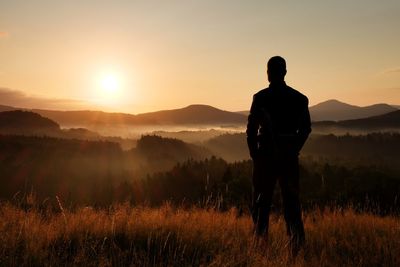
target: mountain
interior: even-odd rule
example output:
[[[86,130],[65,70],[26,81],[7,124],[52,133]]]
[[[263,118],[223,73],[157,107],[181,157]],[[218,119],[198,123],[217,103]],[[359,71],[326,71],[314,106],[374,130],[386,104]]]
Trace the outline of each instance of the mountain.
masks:
[[[333,130],[338,129],[342,129],[367,130],[365,131],[372,130],[400,130],[400,109],[395,111],[391,112],[381,115],[360,119],[348,120],[339,121],[337,122],[333,121],[329,121],[313,122],[313,129],[320,130],[326,129]]]
[[[367,129],[375,128],[378,129],[396,129],[400,128],[400,110],[397,110],[392,112],[388,113],[382,115],[374,116],[368,118],[352,120],[341,121],[337,123],[339,126],[344,127],[362,128]]]
[[[52,120],[64,127],[82,127],[94,129],[98,126],[148,126],[201,125],[232,126],[242,125],[244,126],[247,120],[247,111],[232,112],[226,111],[207,105],[190,105],[186,107],[178,109],[165,110],[134,115],[125,113],[114,113],[99,111],[82,110],[76,111],[66,111],[35,109],[30,110]],[[313,121],[336,121],[365,118],[383,114],[398,110],[394,107],[386,104],[378,104],[362,107],[348,104],[335,100],[329,100],[310,107],[310,112]],[[18,108],[0,105],[0,111],[9,110],[17,110]]]
[[[355,119],[365,118],[373,116],[380,115],[398,110],[396,108],[387,104],[378,104],[362,107],[348,104],[341,102],[337,100],[329,100],[310,107],[310,114],[313,121],[335,121]]]
[[[245,124],[247,117],[244,115],[222,110],[206,105],[191,105],[183,108],[145,113],[136,115],[123,113],[110,113],[99,111],[61,111],[34,109],[33,111],[60,123],[62,125],[76,125],[88,127],[96,125],[228,125]]]
[[[248,111],[238,111],[235,113],[241,114],[247,116],[248,116],[250,112]]]
[[[8,111],[17,110],[17,108],[9,106],[4,105],[0,105],[0,112]]]
[[[160,111],[148,113],[140,114],[136,116],[140,120],[148,121],[152,121],[158,124],[244,124],[247,120],[246,116],[232,112],[221,110],[211,106],[207,105],[191,105],[184,108],[178,109]]]
[[[75,139],[97,141],[105,141],[117,143],[121,146],[122,149],[126,150],[130,149],[136,145],[136,140],[131,138],[124,138],[116,136],[103,136],[96,132],[83,128],[77,128],[61,129],[59,124],[34,112],[18,110],[14,110],[12,111],[8,111],[0,112],[0,135],[14,135],[37,136],[44,136],[65,139]]]
[[[27,111],[15,110],[13,111],[8,111],[0,112],[0,132],[8,134],[37,134],[54,133],[60,131],[60,126],[55,122],[36,113],[31,112]]]
[[[132,149],[133,153],[140,156],[142,158],[147,159],[148,162],[153,162],[158,164],[162,161],[175,163],[181,161],[189,159],[202,159],[213,156],[212,154],[208,149],[194,144],[190,144],[178,139],[170,138],[165,138],[155,135],[145,135],[140,138],[137,142],[136,148]]]
[[[311,117],[313,121],[336,121],[353,119],[366,118],[372,116],[379,115],[391,112],[396,110],[400,108],[400,106],[391,105],[385,104],[376,104],[368,106],[363,107],[352,105],[336,100],[328,100],[313,106],[309,107]],[[248,116],[249,112],[250,111],[237,111],[236,113]]]

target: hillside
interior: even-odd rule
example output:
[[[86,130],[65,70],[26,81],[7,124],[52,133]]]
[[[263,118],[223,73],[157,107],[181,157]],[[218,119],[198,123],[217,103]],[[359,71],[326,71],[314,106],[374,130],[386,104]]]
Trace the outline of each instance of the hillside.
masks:
[[[134,115],[125,113],[114,113],[99,111],[82,110],[74,111],[66,111],[33,109],[32,111],[52,120],[64,127],[75,127],[95,129],[99,127],[118,126],[178,126],[176,125],[185,126],[197,125],[210,126],[245,126],[247,119],[247,111],[233,112],[226,111],[207,105],[190,105],[183,108],[151,112]],[[386,104],[378,104],[362,107],[351,105],[335,100],[329,100],[310,107],[310,113],[313,121],[317,123],[316,125],[321,126],[325,124],[330,126],[335,125],[333,121],[353,120],[353,122],[348,122],[348,124],[359,123],[354,120],[381,115],[399,110],[394,107]],[[7,106],[0,106],[0,110],[14,110],[19,108]]]
[[[399,106],[384,104],[376,104],[363,107],[352,105],[336,100],[328,100],[315,105],[309,108],[312,121],[336,121],[354,119],[365,118],[373,116],[387,113],[398,110]],[[236,113],[248,116],[249,112],[250,111],[240,111],[236,112]]]
[[[237,113],[247,116],[249,115],[249,111],[238,111],[235,113]]]
[[[385,114],[377,116],[373,116],[368,118],[352,120],[341,121],[337,123],[339,126],[344,127],[350,127],[368,129],[379,129],[384,128],[382,129],[389,128],[389,129],[396,128],[400,128],[400,110],[398,110]]]
[[[0,112],[9,111],[16,110],[17,108],[9,106],[4,105],[0,105]]]
[[[163,138],[155,136],[144,136],[138,140],[137,147],[124,152],[117,143],[104,140],[94,141],[36,136],[0,135],[0,200],[11,199],[15,193],[35,189],[36,197],[42,201],[47,197],[56,195],[76,204],[101,203],[109,205],[117,198],[126,197],[115,186],[125,181],[143,178],[155,172],[164,172],[173,168],[176,164],[190,159],[195,160],[201,160],[211,157],[211,153],[204,148],[174,139]],[[110,195],[110,190],[115,190],[115,198]]]
[[[207,105],[191,105],[180,109],[166,110],[136,115],[139,120],[149,121],[153,121],[157,124],[200,124],[204,125],[211,124],[244,124],[246,121],[246,116],[232,112],[221,110],[211,106]]]
[[[15,134],[36,134],[55,133],[60,131],[60,126],[55,122],[36,113],[31,112],[27,111],[15,110],[13,111],[8,111],[0,112],[0,133]]]
[[[396,108],[387,104],[376,104],[368,106],[362,107],[356,106],[341,102],[337,100],[329,100],[310,107],[310,114],[313,121],[334,121],[356,119],[365,118],[373,116],[380,115],[398,110]]]
[[[40,114],[56,121],[62,125],[73,125],[90,126],[102,124],[105,125],[209,125],[244,124],[246,121],[246,116],[233,112],[225,111],[206,105],[191,105],[183,108],[145,113],[136,115],[123,113],[110,113],[98,111],[65,111],[43,110],[33,110]]]
[[[61,129],[58,123],[57,123],[52,120],[30,111],[14,110],[8,111],[0,112],[0,134],[11,135],[41,136],[53,137],[67,139],[94,140],[92,141],[101,140],[115,142],[120,144],[123,149],[130,149],[136,144],[136,140],[112,136],[103,136],[96,132],[83,128],[77,128]]]
[[[140,138],[137,142],[136,148],[132,150],[133,153],[141,158],[143,158],[150,162],[152,162],[156,165],[160,166],[165,164],[171,167],[177,162],[183,161],[189,159],[203,159],[212,156],[212,153],[208,150],[204,148],[197,145],[186,143],[178,139],[170,138],[164,138],[159,136],[153,135],[145,135]]]
[[[339,130],[339,131],[348,130],[373,131],[396,130],[396,131],[400,130],[400,110],[398,110],[385,114],[361,119],[345,120],[336,122],[332,121],[328,121],[314,122],[312,127],[317,131],[331,131],[333,132]]]

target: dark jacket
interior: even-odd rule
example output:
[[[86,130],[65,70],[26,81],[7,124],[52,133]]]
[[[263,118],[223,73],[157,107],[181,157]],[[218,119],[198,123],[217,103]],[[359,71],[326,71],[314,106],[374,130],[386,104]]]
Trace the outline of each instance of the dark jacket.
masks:
[[[253,100],[248,118],[247,131],[247,141],[251,157],[253,158],[260,154],[271,155],[291,156],[298,155],[306,140],[311,131],[311,122],[308,107],[308,98],[296,90],[288,86],[284,82],[277,84],[272,84],[267,88],[260,91],[254,95]]]

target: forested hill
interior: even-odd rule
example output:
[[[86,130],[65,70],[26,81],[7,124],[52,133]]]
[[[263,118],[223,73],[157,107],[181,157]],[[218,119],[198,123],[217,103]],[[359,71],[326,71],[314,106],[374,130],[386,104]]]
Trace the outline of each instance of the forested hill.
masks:
[[[336,122],[332,121],[313,122],[313,130],[318,131],[328,131],[334,132],[338,130],[346,131],[347,130],[354,130],[370,132],[373,131],[382,131],[389,130],[400,131],[400,109],[392,112],[381,115],[360,119],[349,120],[345,120]]]
[[[313,121],[325,121],[330,120],[335,121],[355,119],[365,118],[385,114],[397,110],[396,108],[390,105],[382,103],[362,107],[354,105],[352,105],[332,99],[332,100],[325,101],[318,104],[310,107],[310,111],[311,117]]]
[[[216,125],[245,124],[247,117],[244,115],[219,109],[206,105],[191,105],[186,107],[177,109],[165,110],[134,115],[125,113],[109,113],[98,111],[66,111],[44,110],[34,110],[34,111],[55,121],[56,121],[62,125],[80,125],[84,126],[103,125]]]
[[[0,132],[3,133],[37,133],[56,132],[60,130],[60,126],[55,122],[36,113],[31,112],[27,111],[16,110],[14,111],[8,111],[0,112]]]

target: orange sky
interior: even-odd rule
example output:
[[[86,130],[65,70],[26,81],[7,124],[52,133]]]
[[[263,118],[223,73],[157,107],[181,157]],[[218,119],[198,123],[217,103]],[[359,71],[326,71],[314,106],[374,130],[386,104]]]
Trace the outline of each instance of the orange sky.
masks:
[[[29,1],[0,1],[0,104],[19,104],[27,107],[63,109],[99,108],[107,110],[137,113],[155,110],[175,108],[197,103],[209,104],[227,110],[248,110],[253,93],[267,86],[266,71],[266,62],[270,56],[280,55],[286,58],[288,66],[287,83],[309,96],[311,105],[333,98],[349,103],[361,105],[384,102],[392,104],[400,104],[400,2],[364,0],[350,1],[258,1],[247,2],[236,0],[210,1]],[[101,84],[107,75],[113,75],[118,79],[115,91],[105,91]]]

